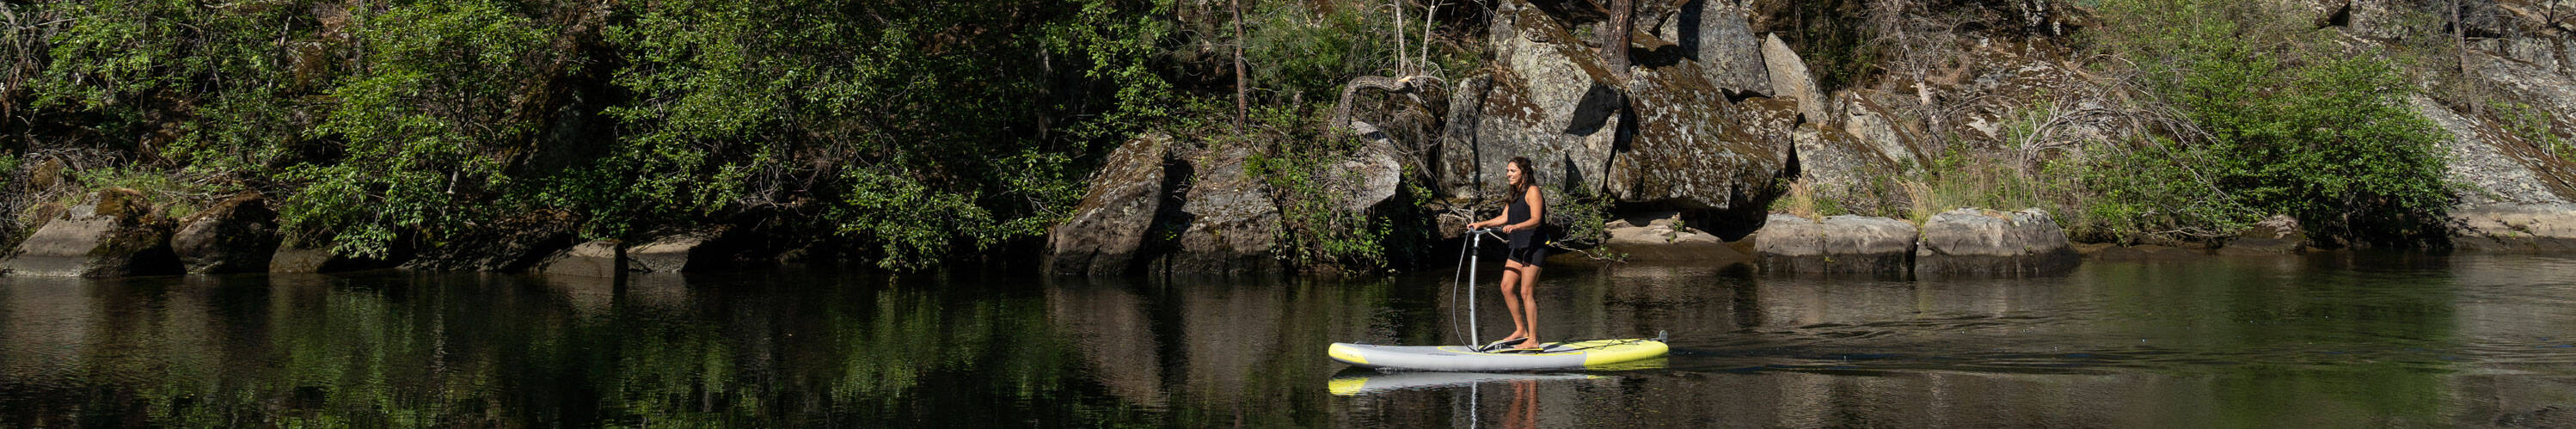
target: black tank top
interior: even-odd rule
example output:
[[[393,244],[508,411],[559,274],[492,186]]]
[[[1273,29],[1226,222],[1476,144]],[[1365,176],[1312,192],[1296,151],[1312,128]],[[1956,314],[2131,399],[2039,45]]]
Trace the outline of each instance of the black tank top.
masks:
[[[1537,237],[1537,231],[1544,228],[1534,227],[1515,230],[1509,236],[1509,247],[1514,249],[1530,247],[1542,240]],[[1506,210],[1506,224],[1519,224],[1530,219],[1531,211],[1528,198],[1522,198],[1517,201],[1508,204]]]

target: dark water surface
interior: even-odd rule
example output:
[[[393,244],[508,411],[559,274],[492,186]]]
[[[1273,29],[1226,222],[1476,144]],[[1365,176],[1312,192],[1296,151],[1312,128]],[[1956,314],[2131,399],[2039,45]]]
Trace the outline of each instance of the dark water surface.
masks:
[[[2337,255],[2151,263],[2091,262],[2067,275],[2016,279],[1916,281],[1787,277],[1730,269],[1666,267],[1552,268],[1541,289],[1542,334],[1562,339],[1671,335],[1674,353],[1656,368],[1624,371],[1497,375],[1483,381],[1337,395],[1326,387],[1335,377],[1401,381],[1420,376],[1350,369],[1325,357],[1328,342],[1455,343],[1445,271],[1368,281],[1092,281],[956,272],[904,276],[806,271],[627,278],[625,282],[518,275],[442,274],[262,275],[114,280],[0,278],[0,426],[172,425],[535,426],[651,425],[816,426],[1614,426],[2079,426],[2083,427],[2336,426],[2576,426],[2576,257]],[[1487,336],[1510,330],[1490,286],[1481,300]]]

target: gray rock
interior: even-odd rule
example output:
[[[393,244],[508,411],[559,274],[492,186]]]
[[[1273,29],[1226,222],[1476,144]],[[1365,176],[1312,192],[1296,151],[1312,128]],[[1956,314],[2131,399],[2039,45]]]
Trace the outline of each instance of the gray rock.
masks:
[[[1640,70],[1629,88],[1637,130],[1625,150],[1617,154],[1606,179],[1606,192],[1621,201],[1662,203],[1682,209],[1753,210],[1778,193],[1772,182],[1787,165],[1790,124],[1795,123],[1791,106],[1778,100],[1757,98],[1731,103],[1688,63],[1672,67]]]
[[[453,239],[419,250],[416,256],[402,263],[402,267],[417,270],[452,271],[514,272],[528,269],[544,259],[581,242],[574,234],[577,224],[572,213],[557,209],[541,209],[504,218],[494,223],[475,226],[455,235]]]
[[[1868,273],[1903,275],[1911,270],[1917,231],[1911,223],[1891,218],[1842,215],[1815,221],[1793,215],[1772,214],[1752,237],[1754,252],[1763,270],[1796,273]]]
[[[222,201],[180,222],[183,226],[170,238],[173,251],[188,272],[204,274],[266,272],[280,242],[276,213],[268,207],[265,197],[255,194],[247,194]]]
[[[169,247],[169,239],[174,228],[172,221],[157,214],[154,206],[137,190],[113,188],[97,192],[89,203],[73,207],[61,217],[53,219],[20,243],[17,254],[0,266],[0,270],[12,275],[33,276],[72,276],[102,278],[181,273],[181,267]]]
[[[314,248],[286,245],[282,245],[273,254],[268,263],[268,270],[272,273],[327,273],[353,271],[383,267],[383,261],[339,255],[326,248]]]
[[[2365,37],[2395,41],[2411,38],[2438,37],[2446,40],[2452,36],[2447,0],[2349,0],[2349,31]],[[2499,10],[2494,0],[2459,0],[2460,13],[2469,37],[2476,38],[2484,35],[2503,34],[2506,21],[2498,18]]]
[[[1448,102],[1448,115],[1438,142],[1419,155],[1429,167],[1424,173],[1431,177],[1438,195],[1447,198],[1472,198],[1479,195],[1483,169],[1488,167],[1481,164],[1479,131],[1483,129],[1485,95],[1493,88],[1493,75],[1480,75],[1459,80]]]
[[[1979,209],[1963,208],[1933,215],[1923,226],[1920,245],[1916,251],[1916,275],[1921,276],[1968,274],[2024,275],[2062,272],[2080,261],[2061,227],[2044,211],[2035,208],[2014,212],[1995,212]]]
[[[2235,256],[2249,256],[2294,254],[2303,251],[2307,236],[2297,220],[2285,215],[2275,215],[2247,228],[2216,251],[2218,255]]]
[[[1600,244],[1603,248],[1625,256],[1625,260],[1631,262],[1684,262],[1715,265],[1753,261],[1749,250],[1735,243],[1729,243],[1714,235],[1688,226],[1681,221],[1679,212],[1655,212],[1609,222],[1605,227],[1609,238]]]
[[[1845,92],[1837,96],[1835,102],[1843,113],[1841,129],[1864,145],[1876,151],[1886,159],[1895,162],[1902,170],[1911,171],[1929,163],[1930,155],[1923,146],[1927,141],[1918,123],[1908,119],[1880,100],[1900,100],[1901,98],[1874,90],[1860,89]]]
[[[2545,160],[2524,157],[2515,154],[2537,149],[2484,120],[2460,115],[2421,95],[2410,97],[2410,107],[2448,132],[2449,138],[2439,144],[2451,157],[2446,167],[2449,180],[2471,184],[2476,188],[2463,190],[2457,196],[2465,205],[2522,204],[2570,203],[2570,172],[2535,167],[2545,164]],[[2529,149],[2514,150],[2513,146],[2522,146]]]
[[[1802,59],[1774,34],[1765,36],[1761,51],[1775,98],[1791,99],[1797,101],[1799,110],[1810,122],[1829,120],[1825,110],[1827,100]]]
[[[1210,154],[1212,159],[1195,163],[1199,172],[1181,209],[1190,224],[1178,239],[1179,250],[1166,258],[1162,267],[1165,272],[1183,274],[1256,275],[1275,275],[1283,270],[1275,248],[1282,226],[1281,217],[1266,185],[1246,172],[1243,165],[1250,152],[1239,147]]]
[[[2467,59],[2473,71],[2470,75],[2502,90],[2504,99],[2524,105],[2558,124],[2576,124],[2576,79],[2527,63],[2500,58],[2490,54],[2473,50],[2467,54]]]
[[[2554,204],[2499,204],[2454,208],[2450,213],[2453,228],[2452,242],[2456,249],[2464,251],[2499,252],[2546,252],[2555,253],[2576,251],[2576,204],[2558,203]]]
[[[1165,197],[1167,147],[1170,143],[1167,136],[1156,134],[1133,139],[1112,152],[1101,170],[1092,177],[1086,195],[1075,207],[1068,221],[1055,227],[1049,235],[1046,271],[1058,274],[1114,275],[1128,272],[1134,268],[1133,259],[1151,229]]]
[[[1739,93],[1748,93],[1768,96],[1774,93],[1762,52],[1762,39],[1754,35],[1747,21],[1748,10],[1730,0],[1693,0],[1681,6],[1678,14],[1656,29],[1657,36],[1676,43],[1687,58],[1698,63],[1705,79],[1714,87]]]
[[[1363,122],[1354,122],[1355,127],[1364,130],[1360,135],[1368,142],[1362,148],[1327,171],[1334,177],[1323,178],[1338,208],[1349,212],[1366,213],[1392,202],[1400,189],[1404,170],[1392,141],[1388,140],[1384,133],[1374,132],[1375,126]]]
[[[1905,173],[1905,165],[1883,156],[1881,152],[1842,130],[1811,123],[1799,125],[1793,135],[1800,179],[1816,197],[1838,202],[1842,207],[1861,212],[1871,212],[1894,203],[1888,196],[1899,195],[1901,191],[1893,188],[1897,182],[1892,179]]]
[[[716,243],[729,229],[719,227],[699,229],[647,239],[638,244],[627,247],[623,252],[627,270],[634,272],[669,273],[711,271],[719,271],[729,268],[721,265],[728,263]]]
[[[619,240],[603,239],[583,243],[556,253],[537,264],[535,271],[549,275],[613,278],[625,272],[626,268],[623,245]]]
[[[1486,85],[1463,85],[1460,97],[1477,101],[1473,105],[1450,105],[1451,110],[1473,109],[1477,117],[1451,126],[1439,150],[1441,170],[1437,185],[1445,197],[1475,199],[1500,190],[1506,174],[1501,166],[1514,156],[1528,157],[1539,171],[1540,182],[1552,187],[1598,189],[1613,152],[1619,126],[1617,111],[1626,104],[1613,82],[1617,81],[1599,62],[1587,47],[1554,18],[1516,0],[1495,11],[1490,33],[1497,61],[1503,66]]]

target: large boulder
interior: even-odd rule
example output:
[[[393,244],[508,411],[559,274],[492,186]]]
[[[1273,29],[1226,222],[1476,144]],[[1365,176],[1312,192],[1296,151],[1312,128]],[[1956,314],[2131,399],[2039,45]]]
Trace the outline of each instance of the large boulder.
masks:
[[[2306,249],[2307,235],[2296,219],[2285,215],[2274,215],[2247,228],[2228,240],[2223,247],[2218,248],[2215,253],[2227,256],[2253,256],[2295,254]]]
[[[491,272],[524,270],[564,249],[580,244],[574,233],[577,224],[572,214],[563,210],[544,209],[507,217],[495,223],[469,228],[447,242],[420,250],[418,256],[402,264],[405,268],[436,271],[480,271]]]
[[[181,267],[168,245],[175,223],[159,214],[141,192],[130,189],[112,188],[97,192],[89,203],[73,207],[61,217],[50,220],[20,244],[16,255],[0,266],[0,270],[12,275],[39,276],[72,276],[100,278],[181,273]]]
[[[1448,198],[1493,199],[1484,193],[1498,191],[1505,180],[1504,164],[1515,155],[1531,159],[1543,182],[1552,187],[1598,189],[1615,147],[1620,108],[1626,105],[1617,89],[1617,78],[1600,64],[1595,54],[1553,17],[1519,1],[1506,2],[1494,13],[1489,35],[1499,67],[1491,77],[1470,79],[1452,99],[1471,103],[1450,105],[1452,112],[1473,111],[1474,118],[1452,118],[1439,153],[1438,192]]]
[[[549,275],[608,278],[617,277],[626,271],[627,262],[624,258],[624,245],[618,240],[605,239],[586,242],[558,252],[537,263],[533,271]]]
[[[1395,201],[1404,176],[1404,169],[1393,143],[1381,132],[1373,132],[1376,128],[1363,122],[1354,122],[1365,130],[1360,134],[1365,142],[1360,150],[1335,163],[1334,167],[1326,170],[1332,177],[1325,177],[1323,184],[1338,209],[1349,212],[1364,213],[1386,206]]]
[[[265,198],[257,194],[246,194],[227,199],[182,220],[180,229],[171,237],[171,247],[187,272],[204,274],[266,272],[280,242],[276,212],[269,208]]]
[[[1911,270],[1917,231],[1913,224],[1898,219],[1844,215],[1828,216],[1820,221],[1784,214],[1772,214],[1752,237],[1754,252],[1763,270],[1796,273],[1862,273],[1902,275]]]
[[[722,227],[709,227],[649,237],[623,250],[628,271],[661,273],[725,271],[735,268],[732,247],[720,244],[731,240],[722,239],[732,230]]]
[[[1641,214],[1609,222],[1605,228],[1609,238],[1601,243],[1601,247],[1617,254],[1624,255],[1626,262],[1683,262],[1714,265],[1752,261],[1750,250],[1735,243],[1729,243],[1710,233],[1686,225],[1679,213],[1670,211]]]
[[[1748,10],[1731,0],[1690,0],[1679,8],[1676,15],[1663,21],[1655,30],[1657,36],[1677,44],[1685,57],[1699,64],[1701,73],[1711,86],[1734,93],[1768,95],[1774,94],[1762,52],[1763,39],[1753,33],[1747,21]]]
[[[2485,120],[2459,114],[2421,95],[2410,97],[2410,107],[2449,133],[2447,138],[2439,144],[2451,157],[2446,166],[2448,179],[2474,186],[2456,195],[2466,205],[2569,203],[2571,195],[2576,195],[2576,172],[2564,167],[2566,162],[2539,155],[2540,148]]]
[[[1775,34],[1765,36],[1761,51],[1763,61],[1766,66],[1774,97],[1792,99],[1798,102],[1799,111],[1811,122],[1821,122],[1829,119],[1826,113],[1827,101],[1820,87],[1799,55]]]
[[[1788,157],[1788,132],[1794,122],[1794,105],[1776,99],[1756,98],[1731,103],[1698,72],[1695,65],[1684,63],[1669,68],[1640,69],[1628,88],[1636,130],[1624,150],[1615,155],[1606,179],[1606,191],[1618,200],[1628,202],[1654,202],[1685,209],[1730,210],[1757,209],[1777,193],[1772,183],[1785,167]]]
[[[272,255],[267,266],[269,273],[331,273],[383,268],[389,265],[385,261],[369,258],[341,255],[326,247],[312,247],[289,245],[280,245]]]
[[[2503,34],[2506,21],[2500,18],[2500,10],[2495,0],[2459,0],[2455,3],[2450,0],[2351,0],[2346,11],[2348,27],[2351,32],[2362,36],[2399,42],[2410,38],[2438,37],[2446,40],[2452,36],[2448,6],[2457,4],[2466,35],[2473,38],[2483,38]]]
[[[2463,55],[2472,71],[2469,75],[2501,90],[2504,100],[2521,104],[2531,112],[2557,124],[2576,124],[2576,79],[2530,63],[2503,58],[2484,52],[2471,50]]]
[[[1921,276],[1964,274],[2024,275],[2053,273],[2072,268],[2079,260],[2062,228],[2045,211],[2035,208],[2014,212],[2000,212],[1971,208],[1962,208],[1934,215],[1923,225],[1920,245],[1916,252],[1916,275]]]
[[[1920,168],[1930,162],[1932,156],[1923,147],[1929,141],[1919,122],[1900,113],[1891,103],[1905,102],[1905,98],[1873,90],[1860,89],[1838,93],[1835,102],[1841,114],[1841,129],[1863,145],[1874,150],[1887,159],[1908,170]]]
[[[1058,274],[1110,275],[1124,273],[1136,267],[1133,261],[1151,229],[1165,198],[1168,136],[1149,135],[1131,140],[1110,153],[1101,170],[1090,179],[1090,187],[1068,221],[1055,227],[1049,234],[1045,271]]]
[[[2563,252],[2576,251],[2576,204],[2558,203],[2554,204],[2500,204],[2453,208],[2450,213],[2453,230],[2452,242],[2456,249],[2466,251],[2507,252]]]
[[[1283,227],[1282,218],[1267,186],[1243,167],[1251,151],[1241,148],[1211,151],[1202,162],[1193,162],[1198,172],[1180,210],[1188,225],[1178,238],[1178,249],[1160,262],[1160,271],[1179,274],[1274,275],[1283,271],[1277,255],[1278,235]]]
[[[1809,123],[1799,125],[1793,135],[1799,178],[1816,197],[1837,202],[1844,208],[1865,212],[1877,212],[1895,202],[1888,196],[1899,195],[1897,177],[1905,173],[1907,165],[1888,158],[1883,153],[1840,129]]]

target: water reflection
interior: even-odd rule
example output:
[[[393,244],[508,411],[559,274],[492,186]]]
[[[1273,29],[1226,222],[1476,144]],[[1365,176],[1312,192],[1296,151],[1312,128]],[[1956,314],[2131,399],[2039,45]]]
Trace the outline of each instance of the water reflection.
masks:
[[[1643,336],[1669,330],[1676,351],[1656,369],[1594,373],[1507,374],[1462,381],[1349,369],[1323,357],[1331,341],[1418,344],[1464,341],[1463,299],[1442,285],[1447,272],[1373,281],[1093,280],[1021,277],[966,270],[914,276],[802,270],[717,276],[640,275],[617,279],[471,274],[268,275],[94,280],[9,277],[0,295],[0,421],[31,426],[150,425],[554,426],[561,425],[900,426],[941,425],[1584,426],[2576,426],[2576,259],[2538,257],[2433,257],[2345,253],[2310,257],[2089,264],[2068,275],[2042,278],[1921,281],[1766,276],[1737,267],[1622,266],[1555,270],[1539,291],[1545,329],[1567,339]],[[1508,331],[1499,299],[1481,299],[1484,333]],[[1334,388],[1354,378],[1377,380],[1376,389]]]

